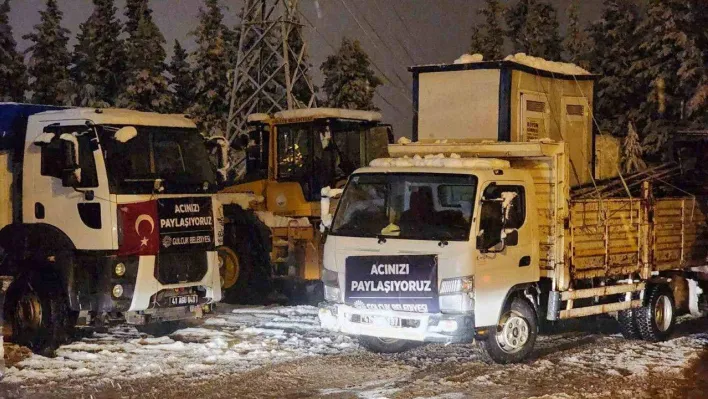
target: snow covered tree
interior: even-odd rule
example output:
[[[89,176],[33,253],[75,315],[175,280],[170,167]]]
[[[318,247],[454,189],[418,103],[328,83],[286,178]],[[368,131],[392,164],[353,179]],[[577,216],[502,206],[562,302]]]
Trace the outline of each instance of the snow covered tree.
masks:
[[[505,19],[508,27],[507,34],[513,46],[515,52],[523,52],[530,55],[551,60],[561,60],[562,42],[559,35],[559,26],[556,9],[550,3],[536,0],[519,0],[519,2],[505,11]]]
[[[589,68],[589,64],[587,60],[587,49],[586,51],[587,38],[585,33],[580,24],[578,6],[576,2],[574,2],[567,8],[568,26],[563,44],[566,55],[566,59],[570,62],[585,68]]]
[[[119,37],[121,33],[121,26],[116,17],[116,8],[113,0],[94,0],[94,10],[88,20],[80,25],[76,44],[73,55],[73,66],[71,70],[71,75],[77,89],[75,103],[80,106],[103,107],[114,105],[122,84],[126,55],[123,41]]]
[[[326,105],[330,107],[366,110],[373,110],[377,109],[373,102],[373,98],[377,87],[383,84],[382,80],[371,70],[369,57],[363,49],[358,41],[352,41],[345,37],[336,53],[327,57],[320,68],[324,75],[323,89],[326,95]]]
[[[229,58],[230,52],[226,40],[228,35],[223,24],[223,14],[218,5],[218,0],[205,0],[205,8],[200,8],[199,19],[199,24],[196,30],[192,32],[196,42],[196,49],[193,54],[194,66],[194,101],[188,112],[194,116],[203,133],[207,135],[224,135],[229,111],[230,88],[228,76],[230,68]]]
[[[485,60],[499,60],[503,58],[504,36],[504,32],[501,25],[503,7],[498,0],[486,0],[486,6],[478,10],[476,13],[484,18],[484,23],[480,25],[473,27],[470,49],[471,54],[479,53],[483,55]]]
[[[139,0],[131,0],[127,3],[136,9],[127,8],[126,15],[129,19],[126,25],[126,30],[129,35],[126,41],[127,61],[125,89],[118,98],[118,106],[144,111],[159,112],[168,112],[172,105],[172,96],[169,90],[169,82],[165,75],[166,69],[165,61],[166,53],[164,49],[165,39],[152,18],[152,12],[149,8],[147,0],[142,0],[142,5],[137,4]],[[132,18],[139,18],[137,23]]]
[[[14,38],[8,15],[10,10],[10,4],[9,0],[4,0],[0,5],[0,101],[23,101],[27,84],[26,69],[22,55],[16,51],[16,42]]]
[[[589,29],[589,35],[593,45],[590,55],[590,71],[601,75],[596,84],[597,96],[594,108],[594,112],[602,131],[607,131],[616,136],[624,136],[630,118],[644,98],[642,86],[636,79],[630,68],[636,59],[640,39],[636,32],[639,21],[639,10],[634,0],[604,0],[604,9],[600,19],[592,23]]]
[[[56,0],[47,0],[45,10],[40,12],[41,22],[34,26],[34,31],[22,37],[32,43],[27,51],[30,55],[28,69],[31,78],[29,89],[33,92],[32,101],[36,103],[51,104],[68,104],[71,100],[71,89],[72,85],[69,76],[69,66],[71,57],[67,48],[69,30],[61,26],[63,15],[62,11],[58,8]]]
[[[171,75],[170,84],[174,93],[173,112],[178,113],[184,113],[191,104],[192,100],[193,86],[192,70],[188,60],[188,55],[186,51],[176,39],[175,41],[173,55],[168,70]]]
[[[638,135],[633,123],[628,121],[627,129],[627,133],[624,139],[622,149],[622,173],[634,173],[646,168],[646,164],[642,158],[643,149]]]
[[[696,90],[706,78],[705,59],[706,51],[700,48],[696,32],[704,28],[697,25],[697,11],[691,3],[683,0],[650,0],[647,12],[647,17],[637,29],[638,35],[643,39],[640,46],[641,56],[631,67],[638,79],[648,85],[649,91],[639,110],[641,129],[644,137],[645,151],[656,153],[662,148],[668,137],[669,133],[679,127],[689,126],[691,121],[701,119],[700,111],[689,116],[685,114],[686,103],[696,96]]]

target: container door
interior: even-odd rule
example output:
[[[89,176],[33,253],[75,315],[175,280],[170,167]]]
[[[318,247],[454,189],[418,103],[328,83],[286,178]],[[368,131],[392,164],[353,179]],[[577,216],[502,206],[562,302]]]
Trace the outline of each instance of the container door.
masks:
[[[592,170],[591,118],[587,101],[584,97],[563,97],[561,103],[561,135],[568,144],[570,153],[571,171],[571,186],[591,182],[590,174]]]
[[[537,94],[527,93],[521,93],[521,107],[520,130],[521,134],[520,141],[525,142],[550,137],[550,111],[546,96]]]

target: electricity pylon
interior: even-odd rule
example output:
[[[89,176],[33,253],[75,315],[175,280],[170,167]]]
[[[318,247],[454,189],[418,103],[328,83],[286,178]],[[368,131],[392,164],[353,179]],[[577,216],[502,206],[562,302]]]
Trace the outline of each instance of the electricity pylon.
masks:
[[[238,48],[235,68],[232,75],[232,84],[229,116],[226,136],[231,142],[241,133],[246,131],[246,119],[249,114],[258,112],[271,113],[286,109],[310,108],[316,105],[315,89],[308,74],[310,66],[305,60],[306,44],[302,35],[302,25],[299,18],[298,0],[245,0],[242,12],[242,23],[239,31]]]

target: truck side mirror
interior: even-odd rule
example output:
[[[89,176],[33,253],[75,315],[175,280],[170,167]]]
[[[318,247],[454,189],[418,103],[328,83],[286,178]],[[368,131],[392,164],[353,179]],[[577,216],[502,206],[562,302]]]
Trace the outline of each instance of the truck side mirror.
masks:
[[[60,136],[61,141],[62,163],[62,185],[65,187],[77,187],[80,183],[81,177],[79,163],[79,159],[78,142],[75,136],[65,133]]]
[[[504,242],[506,246],[514,246],[518,245],[518,231],[517,229],[513,229],[511,230],[506,232],[506,235],[504,239]]]

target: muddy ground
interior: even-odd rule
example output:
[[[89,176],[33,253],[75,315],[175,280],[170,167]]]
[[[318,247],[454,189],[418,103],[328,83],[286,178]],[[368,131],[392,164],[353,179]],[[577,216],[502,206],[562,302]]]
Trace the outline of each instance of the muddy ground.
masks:
[[[46,383],[42,381],[43,364],[38,357],[16,352],[6,383],[0,383],[0,397],[73,398],[163,398],[202,397],[229,398],[394,398],[398,399],[419,398],[454,399],[463,398],[529,398],[533,397],[556,398],[708,398],[708,320],[682,320],[672,340],[655,344],[638,341],[627,341],[618,336],[615,322],[609,318],[564,325],[553,334],[540,337],[532,358],[524,364],[505,366],[485,363],[476,345],[427,345],[402,354],[382,355],[368,353],[351,341],[340,341],[326,347],[342,349],[313,353],[307,347],[328,338],[315,327],[297,331],[298,323],[278,321],[277,327],[286,332],[280,346],[269,346],[272,357],[264,356],[252,367],[239,369],[218,364],[195,373],[167,372],[121,378],[110,374],[78,377],[55,378]],[[297,339],[302,343],[290,358],[277,355],[284,343]],[[260,333],[275,322],[256,321]],[[304,324],[309,320],[300,313],[290,318]],[[215,332],[226,324],[212,323]],[[94,360],[106,362],[111,357]]]

